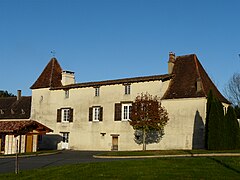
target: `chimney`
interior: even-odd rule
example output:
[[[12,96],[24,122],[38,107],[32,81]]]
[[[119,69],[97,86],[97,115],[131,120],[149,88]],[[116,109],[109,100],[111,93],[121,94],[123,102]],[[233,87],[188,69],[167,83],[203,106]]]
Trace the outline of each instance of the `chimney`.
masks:
[[[68,71],[62,71],[62,80],[61,81],[63,86],[73,84],[75,84],[75,79],[74,72]]]
[[[168,74],[172,74],[173,69],[176,58],[175,60],[175,53],[171,52],[169,52],[169,56],[168,67]]]
[[[21,90],[17,90],[17,100],[20,100],[21,96]]]

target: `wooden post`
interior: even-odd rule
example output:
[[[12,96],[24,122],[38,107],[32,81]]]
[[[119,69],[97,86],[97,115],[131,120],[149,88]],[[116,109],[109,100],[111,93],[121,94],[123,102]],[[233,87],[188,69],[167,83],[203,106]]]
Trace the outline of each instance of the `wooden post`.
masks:
[[[18,152],[18,140],[16,135],[16,153],[15,166],[15,174],[18,174],[19,172],[19,165]]]

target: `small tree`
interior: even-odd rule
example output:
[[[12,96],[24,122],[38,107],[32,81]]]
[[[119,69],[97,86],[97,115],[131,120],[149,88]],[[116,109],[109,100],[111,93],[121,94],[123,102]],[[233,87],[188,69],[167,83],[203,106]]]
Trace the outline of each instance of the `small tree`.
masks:
[[[164,127],[167,123],[168,119],[169,120],[167,111],[162,107],[158,97],[157,96],[153,97],[153,96],[147,93],[146,94],[142,94],[136,97],[135,101],[132,106],[131,119],[130,123],[136,131],[135,132],[135,136],[137,132],[139,137],[142,137],[142,141],[140,141],[143,145],[143,150],[146,150],[146,143],[147,138],[151,140],[151,134],[156,136],[156,138],[161,138],[164,133]],[[150,143],[156,142],[158,141],[150,140],[152,141],[147,141]]]

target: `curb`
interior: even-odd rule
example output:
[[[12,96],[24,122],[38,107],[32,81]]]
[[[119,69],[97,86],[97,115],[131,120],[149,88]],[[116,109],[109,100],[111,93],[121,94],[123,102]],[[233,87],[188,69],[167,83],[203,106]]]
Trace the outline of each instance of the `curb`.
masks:
[[[240,153],[214,153],[210,154],[187,154],[171,155],[160,155],[144,156],[109,156],[93,155],[94,158],[109,159],[134,159],[157,158],[165,158],[182,157],[211,157],[215,156],[216,157],[233,156],[235,157],[240,156]]]

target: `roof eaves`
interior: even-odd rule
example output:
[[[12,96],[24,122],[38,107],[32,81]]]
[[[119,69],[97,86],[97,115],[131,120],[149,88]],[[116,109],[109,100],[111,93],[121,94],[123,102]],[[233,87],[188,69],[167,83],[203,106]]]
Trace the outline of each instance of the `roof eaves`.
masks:
[[[121,84],[130,83],[143,82],[150,81],[161,80],[165,81],[171,79],[173,75],[165,74],[163,75],[159,75],[147,76],[141,77],[127,78],[121,79],[109,80],[101,81],[91,82],[79,83],[65,86],[61,87],[56,87],[50,89],[52,90],[64,89],[79,88],[91,87],[102,86],[110,85]]]

